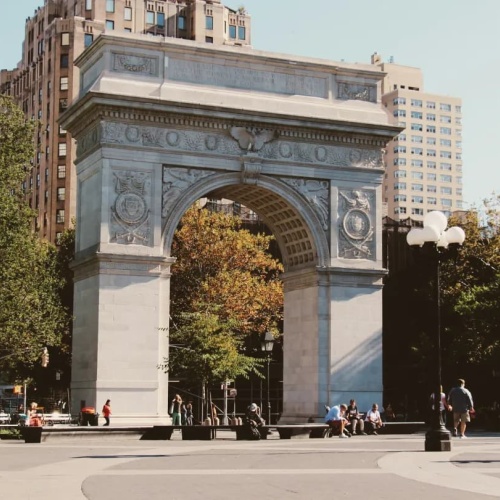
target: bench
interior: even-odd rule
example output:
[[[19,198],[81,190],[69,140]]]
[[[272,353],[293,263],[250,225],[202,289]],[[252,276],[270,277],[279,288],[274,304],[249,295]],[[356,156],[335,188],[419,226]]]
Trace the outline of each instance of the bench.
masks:
[[[306,438],[322,438],[325,436],[325,432],[329,429],[329,425],[315,424],[291,424],[287,425],[277,425],[272,427],[277,430],[281,439]]]

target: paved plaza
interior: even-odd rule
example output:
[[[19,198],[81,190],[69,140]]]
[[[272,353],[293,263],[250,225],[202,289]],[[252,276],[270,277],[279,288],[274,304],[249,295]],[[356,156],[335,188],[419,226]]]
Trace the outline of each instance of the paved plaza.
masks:
[[[384,436],[359,436],[348,439],[303,439],[279,440],[274,434],[269,440],[256,442],[236,441],[233,433],[219,431],[217,439],[212,441],[182,441],[177,433],[171,441],[141,441],[133,438],[104,437],[98,440],[86,437],[54,438],[40,444],[26,444],[21,441],[0,441],[1,498],[9,499],[64,500],[88,499],[97,500],[113,498],[127,499],[209,499],[320,499],[324,498],[419,499],[462,500],[500,497],[500,435],[473,433],[468,440],[454,439],[451,452],[431,453],[423,451],[424,435]]]

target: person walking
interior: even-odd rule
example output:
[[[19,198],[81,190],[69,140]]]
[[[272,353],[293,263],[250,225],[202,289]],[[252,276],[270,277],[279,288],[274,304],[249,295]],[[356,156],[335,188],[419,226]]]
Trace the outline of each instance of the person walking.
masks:
[[[109,398],[104,405],[102,409],[102,413],[105,420],[105,424],[102,426],[109,426],[110,424],[110,415],[112,414],[111,410],[110,401]]]
[[[193,402],[189,401],[186,406],[186,424],[190,426],[193,425],[193,408],[192,403]]]
[[[465,383],[464,379],[458,379],[456,387],[452,388],[448,396],[449,409],[453,411],[453,417],[454,423],[453,436],[457,437],[457,429],[460,423],[460,427],[458,435],[459,438],[466,438],[465,433],[467,423],[470,422],[470,415],[474,410],[473,398],[471,392],[465,388]]]
[[[182,397],[178,394],[175,394],[175,396],[173,400],[172,399],[171,407],[172,425],[182,425],[181,416]]]

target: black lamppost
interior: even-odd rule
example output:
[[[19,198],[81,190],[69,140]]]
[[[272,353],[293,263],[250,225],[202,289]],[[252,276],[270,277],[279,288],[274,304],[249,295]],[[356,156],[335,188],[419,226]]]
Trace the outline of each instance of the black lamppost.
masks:
[[[441,376],[442,369],[441,358],[441,322],[440,299],[440,269],[441,261],[456,252],[458,246],[463,244],[465,237],[463,229],[456,227],[447,228],[448,221],[446,216],[440,211],[431,211],[424,217],[423,228],[414,228],[407,234],[407,243],[413,247],[418,247],[429,256],[435,267],[436,289],[436,308],[435,312],[436,326],[436,342],[435,346],[436,356],[436,371],[434,401],[434,409],[432,413],[430,429],[426,432],[425,441],[425,451],[451,451],[451,445],[450,434],[443,421],[440,406],[442,387]]]
[[[272,353],[275,341],[273,334],[270,332],[266,332],[264,337],[261,343],[261,347],[262,351],[266,353],[267,369],[267,424],[270,425],[271,423],[271,413],[270,390],[270,362],[272,357]]]

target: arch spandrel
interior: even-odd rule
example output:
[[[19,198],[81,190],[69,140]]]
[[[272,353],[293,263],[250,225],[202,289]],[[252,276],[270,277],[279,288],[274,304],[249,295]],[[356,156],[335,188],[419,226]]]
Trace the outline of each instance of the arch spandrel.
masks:
[[[197,173],[196,169],[183,169],[175,168],[178,174],[185,170],[184,185],[181,196],[174,192],[176,199],[173,203],[168,197],[173,188],[164,190],[163,211],[164,222],[163,231],[163,244],[165,256],[169,256],[174,232],[184,212],[199,199],[208,195],[238,201],[258,214],[274,234],[282,254],[285,269],[290,270],[306,267],[326,266],[329,261],[328,232],[308,200],[284,181],[265,176],[259,176],[257,182],[243,183],[241,174],[227,174],[208,171]],[[164,182],[172,176],[169,167],[164,166]]]

